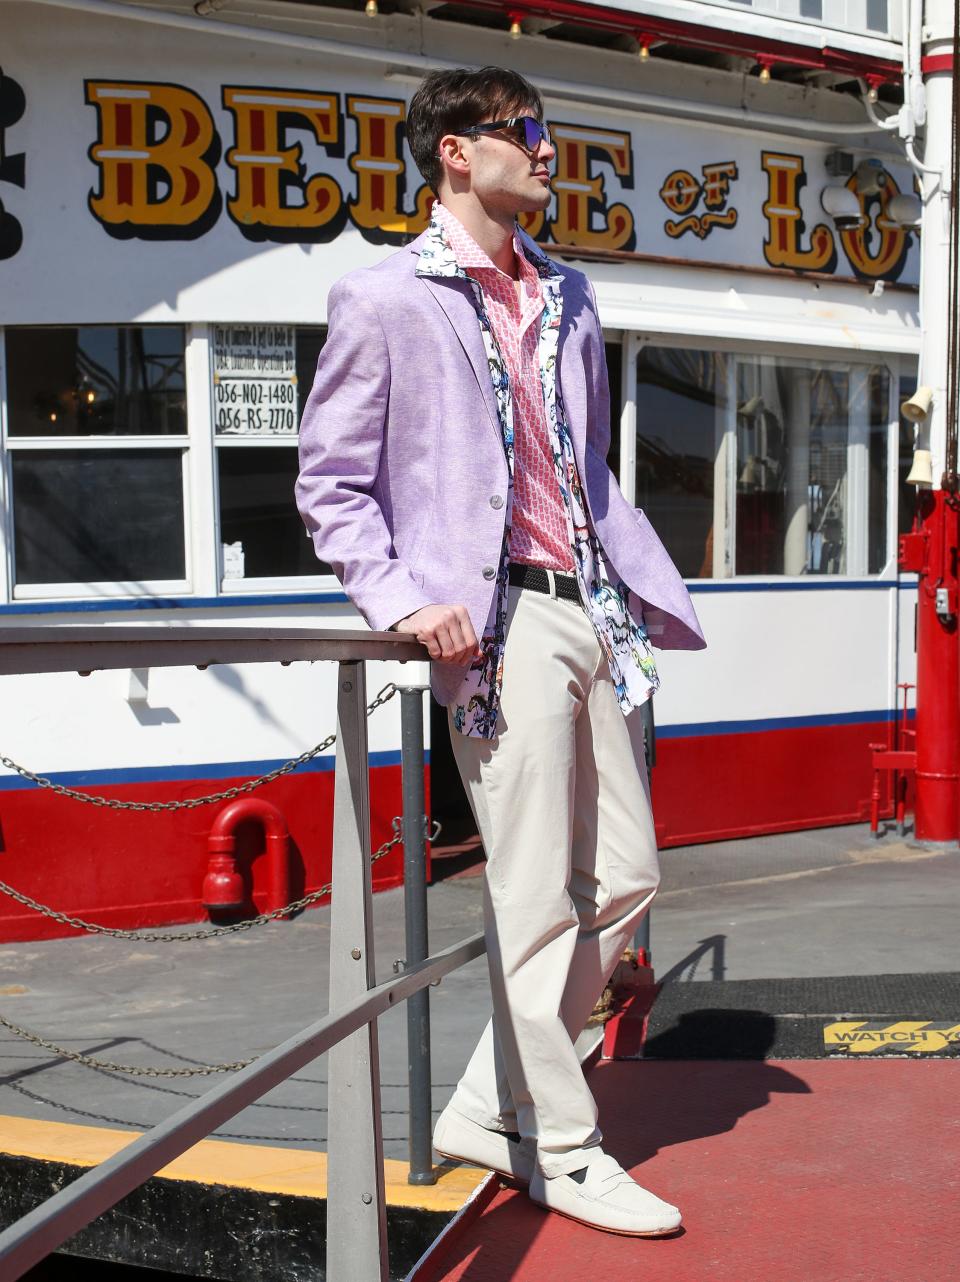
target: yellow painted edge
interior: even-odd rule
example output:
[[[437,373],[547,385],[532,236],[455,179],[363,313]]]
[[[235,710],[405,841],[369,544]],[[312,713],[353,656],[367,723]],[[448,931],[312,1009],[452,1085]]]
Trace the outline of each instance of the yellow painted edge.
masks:
[[[169,1179],[252,1189],[263,1192],[325,1199],[327,1187],[327,1156],[326,1152],[205,1139],[158,1172],[158,1176]],[[0,1115],[0,1153],[92,1168],[118,1152],[142,1133]],[[488,1173],[475,1167],[442,1165],[437,1184],[432,1186],[412,1186],[407,1183],[408,1164],[394,1159],[385,1159],[386,1204],[442,1212],[458,1210]]]

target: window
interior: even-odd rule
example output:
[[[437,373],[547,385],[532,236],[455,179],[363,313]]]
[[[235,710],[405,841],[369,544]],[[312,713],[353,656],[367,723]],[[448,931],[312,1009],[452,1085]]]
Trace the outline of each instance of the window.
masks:
[[[620,423],[623,388],[622,384],[623,344],[622,336],[605,339],[605,357],[608,375],[610,400],[610,444],[607,456],[608,465],[615,474],[619,473],[620,457]]]
[[[214,326],[214,411],[223,585],[228,589],[241,581],[260,579],[279,580],[330,573],[329,567],[318,561],[294,503],[294,486],[298,472],[297,429],[326,333],[323,327],[251,326]]]
[[[73,595],[94,585],[184,585],[187,577],[184,523],[185,502],[186,396],[183,328],[178,326],[8,328],[5,335],[9,471],[13,533],[14,595]]]
[[[917,487],[906,480],[912,468],[916,431],[915,424],[899,413],[898,430],[899,447],[898,458],[898,533],[908,532],[912,529],[917,507]],[[900,378],[898,394],[898,407],[913,396],[917,389],[917,377],[912,374]]]
[[[737,575],[858,575],[881,572],[888,559],[887,468],[892,380],[887,366],[655,346],[642,347],[637,361],[637,402],[636,503],[646,510],[685,578]]]
[[[637,395],[636,504],[645,510],[685,578],[714,576],[715,460],[723,428],[726,357],[717,353],[692,349],[644,347],[638,356]]]

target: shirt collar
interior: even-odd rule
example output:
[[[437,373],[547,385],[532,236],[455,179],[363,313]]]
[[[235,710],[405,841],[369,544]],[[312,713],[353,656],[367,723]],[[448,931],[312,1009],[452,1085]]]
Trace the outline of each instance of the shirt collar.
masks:
[[[416,274],[447,277],[465,277],[468,269],[499,270],[454,214],[436,200],[432,208],[431,220],[421,246]],[[514,235],[514,248],[519,258],[532,265],[541,278],[560,280],[562,275],[553,263],[527,234],[517,224]]]

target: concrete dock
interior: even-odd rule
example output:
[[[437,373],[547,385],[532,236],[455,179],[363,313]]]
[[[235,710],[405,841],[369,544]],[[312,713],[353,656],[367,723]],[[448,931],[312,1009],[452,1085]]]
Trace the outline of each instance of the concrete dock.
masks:
[[[737,981],[949,972],[958,969],[954,928],[960,899],[960,851],[922,846],[891,834],[875,842],[864,827],[845,827],[668,850],[662,856],[664,878],[651,923],[656,977],[670,986],[704,983],[702,991]],[[132,1066],[172,1068],[232,1062],[257,1055],[321,1015],[327,1008],[329,910],[322,907],[298,918],[211,941],[155,944],[87,936],[0,948],[0,1015],[67,1049]],[[72,1063],[0,1028],[0,1148],[27,1158],[32,1133],[45,1161],[60,1159],[86,1166],[123,1143],[123,1135],[144,1130],[205,1089],[210,1077],[162,1078],[113,1074]],[[314,1176],[314,1195],[325,1177],[320,1153],[326,1146],[326,1073],[323,1059],[244,1111],[210,1138],[228,1166],[238,1142],[262,1152],[235,1160],[255,1173],[264,1151],[290,1150],[288,1166],[306,1162]],[[406,1052],[404,1012],[397,1010],[380,1022],[384,1127],[390,1179],[398,1199],[441,1224],[479,1181],[479,1173],[448,1169],[434,1189],[406,1189],[403,1164],[406,1153]],[[431,988],[434,1111],[441,1110],[491,1009],[483,959]],[[479,867],[435,883],[429,890],[430,946],[435,950],[477,931],[481,916]],[[383,979],[403,952],[402,890],[376,896],[377,974]],[[214,1164],[201,1179],[217,1183]],[[275,1156],[266,1162],[271,1170],[284,1164]]]

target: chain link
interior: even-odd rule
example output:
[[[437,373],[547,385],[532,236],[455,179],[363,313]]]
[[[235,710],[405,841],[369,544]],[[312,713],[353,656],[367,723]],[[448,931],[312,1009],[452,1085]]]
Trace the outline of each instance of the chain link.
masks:
[[[61,912],[0,881],[0,891],[23,905],[63,925],[88,932],[137,942],[170,943],[208,939],[243,931],[300,911],[330,894],[333,888],[332,881],[283,907],[227,925],[186,932],[166,933],[112,928]],[[394,835],[381,845],[371,856],[371,865],[384,857],[389,851],[402,842],[399,817],[393,817],[392,826]],[[439,826],[435,824],[435,832],[438,836]]]
[[[134,1076],[165,1078],[204,1076],[240,1070],[255,1062],[255,1058],[217,1065],[206,1065],[190,1068],[161,1068],[117,1064],[67,1049],[17,1025],[0,1015],[0,1024],[18,1036],[35,1045],[56,1055],[92,1068]]]
[[[245,930],[299,910],[332,892],[332,882],[282,908],[228,926],[176,934],[165,934],[115,929],[71,917],[39,903],[0,881],[0,889],[25,906],[32,908],[61,923],[94,933],[109,935],[132,941],[177,942],[210,938]],[[194,1068],[172,1069],[115,1064],[65,1048],[17,1025],[0,1015],[0,1024],[19,1037],[56,1055],[95,1069],[135,1076],[168,1078],[202,1076],[239,1070],[254,1062],[256,1058],[218,1065],[202,1065]],[[399,816],[392,820],[394,836],[382,844],[371,856],[371,866],[402,842]],[[427,839],[435,841],[441,830],[441,825],[435,821]]]
[[[0,881],[0,891],[25,906],[59,923],[79,930],[137,942],[174,943],[209,939],[243,931],[300,911],[332,893],[332,882],[280,908],[228,925],[187,932],[167,933],[111,928],[63,913]],[[158,811],[189,809],[219,801],[231,800],[294,770],[333,745],[337,735],[331,734],[313,748],[258,779],[221,792],[180,802],[125,802],[77,792],[36,774],[0,754],[0,763],[38,786],[68,798],[115,810]],[[189,1068],[163,1068],[117,1064],[65,1048],[12,1022],[0,1014],[0,1025],[19,1037],[55,1055],[91,1068],[138,1077],[173,1078],[204,1076],[240,1070],[255,1062],[255,1058],[214,1065],[201,1065]],[[391,824],[393,835],[371,854],[371,867],[402,842],[401,817],[394,817]],[[397,687],[390,683],[383,687],[366,710],[368,716],[397,693]],[[435,841],[442,827],[436,822],[431,832],[425,834],[430,841]]]
[[[330,748],[336,741],[336,734],[332,733],[312,748],[260,777],[216,793],[178,801],[127,801],[94,795],[72,789],[31,771],[4,755],[0,754],[0,764],[41,788],[63,797],[102,808],[119,811],[162,812],[189,810],[217,802],[228,801],[249,793],[293,771]],[[365,710],[368,715],[387,702],[398,692],[395,683],[387,683]]]

